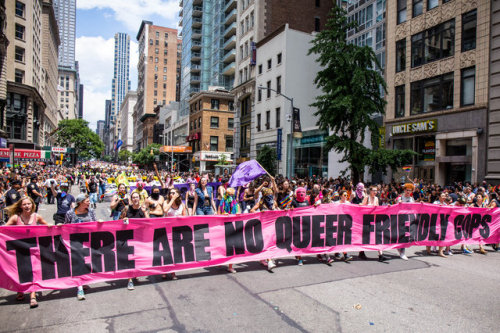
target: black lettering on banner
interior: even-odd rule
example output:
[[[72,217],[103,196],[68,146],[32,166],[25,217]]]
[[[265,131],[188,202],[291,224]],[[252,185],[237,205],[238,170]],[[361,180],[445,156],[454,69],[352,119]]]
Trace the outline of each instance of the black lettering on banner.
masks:
[[[57,277],[60,278],[71,276],[70,265],[70,260],[68,251],[61,239],[61,235],[56,235],[53,240],[52,236],[39,237],[39,242],[42,276],[42,280],[52,279],[56,278],[55,270],[55,266],[57,262]]]
[[[194,226],[195,249],[196,257],[197,262],[211,260],[211,253],[206,251],[206,247],[210,247],[210,240],[205,238],[205,234],[209,233],[209,224],[198,224]]]
[[[353,223],[352,216],[347,214],[340,214],[339,217],[338,225],[337,242],[338,245],[350,245],[352,242],[352,227]]]
[[[384,214],[378,214],[380,215],[376,215],[375,222],[375,244],[389,244],[390,242],[390,226],[391,224],[389,216]]]
[[[6,244],[6,250],[9,251],[16,250],[16,260],[19,279],[19,283],[33,282],[33,271],[32,266],[30,248],[37,247],[37,241],[35,237],[29,238],[7,241]]]
[[[281,249],[285,249],[289,252],[293,251],[291,247],[293,235],[292,226],[292,219],[288,216],[281,216],[276,219],[275,223],[276,243],[277,248]]]
[[[134,239],[134,230],[120,230],[116,232],[116,242],[117,264],[117,269],[120,270],[131,269],[135,268],[135,260],[129,260],[129,255],[134,254],[134,247],[129,245],[128,240]]]
[[[334,238],[334,234],[338,233],[337,232],[337,225],[334,224],[337,220],[338,215],[326,215],[325,220],[325,245],[328,246],[335,246],[337,245],[336,238]]]
[[[375,231],[374,230],[373,222],[374,220],[374,215],[372,214],[364,214],[363,217],[363,222],[362,243],[365,244],[370,244],[371,232]]]
[[[409,221],[409,214],[402,214],[398,215],[398,237],[397,242],[400,243],[408,243],[409,241],[409,235],[408,237],[409,231],[409,225],[405,222]]]
[[[488,224],[491,223],[492,219],[491,215],[484,215],[481,221],[481,226],[483,227],[479,230],[481,237],[485,238],[485,239],[489,237],[490,233],[490,229]]]
[[[72,276],[79,276],[91,273],[91,268],[89,264],[85,263],[85,257],[88,257],[90,254],[90,249],[83,246],[83,243],[89,241],[89,233],[76,233],[74,234],[70,234],[71,260]]]
[[[430,218],[429,214],[421,214],[420,217],[419,221],[418,238],[419,241],[423,241],[426,240],[429,232],[429,228]]]
[[[180,226],[178,227],[173,227],[172,230],[173,250],[175,263],[183,263],[191,262],[195,261],[194,253],[193,238],[193,233],[192,229],[188,226]]]
[[[103,271],[103,259],[104,261],[104,271],[107,272],[115,271],[116,267],[116,256],[114,251],[115,243],[114,235],[110,232],[91,232],[91,242],[90,244],[91,252],[92,272],[94,273]]]
[[[437,215],[438,214],[431,214],[430,224],[429,229],[429,235],[428,240],[433,241],[435,241],[439,240],[439,236],[436,233]]]
[[[245,223],[244,231],[245,233],[245,239],[246,247],[247,251],[254,254],[259,253],[263,250],[264,246],[264,242],[263,238],[261,221],[257,219],[251,219]]]
[[[311,246],[314,247],[324,247],[325,245],[325,239],[321,237],[323,236],[322,235],[325,231],[325,227],[321,225],[324,221],[324,215],[313,215],[312,218],[312,239]]]
[[[401,219],[401,215],[392,214],[391,216],[390,214],[391,226],[391,241],[390,239],[391,244],[397,243],[398,241],[398,219]]]
[[[418,240],[418,227],[420,218],[420,214],[411,214],[409,215],[410,223],[410,231],[409,229],[410,237],[410,242],[414,242]]]
[[[473,214],[472,216],[472,220],[470,224],[470,231],[469,233],[471,238],[473,235],[473,231],[479,227],[481,220],[481,215],[479,214]]]
[[[226,254],[226,256],[231,256],[235,255],[244,254],[245,252],[243,233],[244,229],[243,225],[243,221],[235,221],[233,226],[233,222],[224,222],[225,230]]]
[[[160,228],[154,229],[153,246],[153,261],[152,265],[156,267],[157,266],[169,265],[173,264],[173,260],[169,242],[167,237],[166,228]],[[162,249],[159,248],[161,244]]]
[[[472,215],[468,214],[464,216],[464,219],[462,223],[462,228],[464,237],[467,239],[471,237],[472,237],[471,228],[471,216]]]
[[[441,231],[440,240],[442,241],[446,239],[446,235],[448,224],[448,220],[450,215],[444,214],[440,214],[440,221]]]
[[[310,231],[311,221],[310,216],[298,216],[293,218],[293,243],[295,247],[300,249],[305,248],[310,244]]]
[[[464,215],[457,215],[454,220],[454,232],[455,238],[456,240],[460,240],[462,237],[462,228],[464,217]]]

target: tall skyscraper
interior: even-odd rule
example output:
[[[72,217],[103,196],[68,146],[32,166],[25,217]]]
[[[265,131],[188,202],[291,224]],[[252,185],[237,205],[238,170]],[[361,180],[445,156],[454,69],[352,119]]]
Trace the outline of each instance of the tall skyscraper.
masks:
[[[125,33],[116,33],[115,36],[114,63],[114,73],[112,81],[112,93],[111,106],[110,125],[115,137],[117,138],[121,127],[120,124],[120,117],[119,113],[122,102],[125,96],[130,89],[129,71],[130,49],[130,36]]]
[[[75,45],[76,23],[76,0],[54,0],[53,4],[56,18],[58,24],[61,42],[59,49],[59,66],[75,69]]]
[[[233,86],[235,73],[236,43],[236,36],[237,0],[206,0],[204,1],[189,1],[181,2],[182,9],[180,13],[181,17],[180,26],[182,26],[182,65],[180,99],[181,100],[180,117],[188,116],[189,112],[189,100],[192,95],[200,91],[207,91],[209,86],[220,86],[230,90]]]
[[[178,33],[176,29],[168,28],[154,25],[149,21],[142,21],[139,31],[136,37],[139,44],[139,60],[137,65],[138,73],[137,102],[135,106],[133,118],[134,120],[134,129],[135,149],[140,150],[153,142],[154,131],[154,127],[156,120],[155,108],[161,105],[167,105],[172,101],[176,101],[176,90],[178,67],[178,47],[179,41],[177,37]]]

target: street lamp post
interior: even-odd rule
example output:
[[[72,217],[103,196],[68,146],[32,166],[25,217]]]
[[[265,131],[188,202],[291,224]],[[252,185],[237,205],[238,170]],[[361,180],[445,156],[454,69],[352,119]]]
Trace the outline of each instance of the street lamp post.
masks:
[[[293,98],[287,96],[271,88],[260,86],[257,88],[260,90],[264,89],[265,90],[269,90],[275,92],[291,102],[291,111],[289,115],[290,127],[290,133],[289,140],[290,142],[288,146],[288,152],[287,157],[290,161],[290,165],[287,169],[287,176],[290,181],[293,175],[293,165],[294,161],[293,156],[293,118],[294,102]]]

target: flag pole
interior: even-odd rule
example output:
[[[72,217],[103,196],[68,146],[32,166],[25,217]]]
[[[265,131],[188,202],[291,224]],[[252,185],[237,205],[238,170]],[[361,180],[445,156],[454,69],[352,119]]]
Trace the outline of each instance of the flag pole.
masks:
[[[274,177],[270,175],[266,169],[256,160],[255,160],[259,165],[266,173],[268,175],[272,178],[274,178]]]

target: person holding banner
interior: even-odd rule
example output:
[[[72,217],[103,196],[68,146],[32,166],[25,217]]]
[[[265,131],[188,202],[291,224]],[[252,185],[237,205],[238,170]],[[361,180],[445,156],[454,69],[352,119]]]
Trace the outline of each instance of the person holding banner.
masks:
[[[125,184],[121,183],[118,186],[118,190],[117,194],[113,197],[110,207],[112,211],[110,216],[114,219],[112,220],[117,220],[119,219],[122,212],[129,204],[129,196],[128,196]]]
[[[195,193],[194,207],[196,208],[196,215],[213,215],[216,210],[213,198],[213,190],[211,186],[207,186],[207,178],[202,178],[198,184]]]
[[[162,206],[163,208],[163,213],[167,216],[185,216],[187,215],[186,210],[186,208],[182,201],[181,197],[180,192],[177,188],[174,188],[170,190],[169,196],[169,200],[164,202]]]
[[[240,213],[239,205],[236,199],[235,193],[235,189],[231,187],[228,187],[225,192],[219,204],[219,208],[218,215],[236,214]],[[233,269],[233,264],[229,264],[227,270],[228,272],[232,273],[236,273],[236,269]]]
[[[13,225],[17,226],[32,225],[45,225],[50,226],[43,218],[43,217],[35,212],[35,204],[33,200],[29,196],[24,196],[18,201],[7,209],[10,217],[5,226]],[[30,292],[30,308],[36,308],[38,305],[35,292]],[[18,293],[16,298],[19,302],[24,299],[24,293]]]
[[[248,213],[255,205],[255,200],[256,190],[253,182],[250,182],[248,186],[244,191],[242,206],[243,213]]]
[[[163,196],[160,195],[160,188],[158,188],[155,184],[152,188],[151,192],[151,196],[146,199],[145,203],[147,208],[148,208],[150,217],[153,218],[157,218],[162,217],[164,216],[164,212],[163,208],[165,200],[164,200]]]
[[[377,186],[371,186],[369,189],[369,195],[364,197],[362,202],[361,205],[375,206],[379,206],[379,201],[377,195],[378,190]],[[388,259],[385,255],[384,257],[383,251],[379,250],[378,253],[379,257],[379,261],[382,262],[388,260]]]

